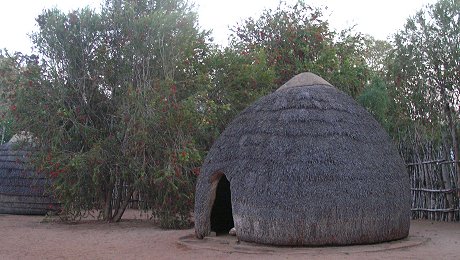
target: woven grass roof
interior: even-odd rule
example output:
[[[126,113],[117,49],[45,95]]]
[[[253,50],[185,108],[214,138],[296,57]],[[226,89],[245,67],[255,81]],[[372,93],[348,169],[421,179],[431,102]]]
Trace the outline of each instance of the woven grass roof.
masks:
[[[278,245],[339,245],[373,243],[403,238],[408,235],[410,222],[410,202],[409,179],[403,162],[386,132],[370,114],[350,97],[314,74],[308,73],[299,75],[276,91],[258,100],[236,117],[228,126],[211,148],[203,165],[196,189],[195,214],[195,230],[197,237],[202,238],[210,233],[210,216],[217,185],[216,177],[223,173],[230,183],[233,217],[238,238],[244,241]]]

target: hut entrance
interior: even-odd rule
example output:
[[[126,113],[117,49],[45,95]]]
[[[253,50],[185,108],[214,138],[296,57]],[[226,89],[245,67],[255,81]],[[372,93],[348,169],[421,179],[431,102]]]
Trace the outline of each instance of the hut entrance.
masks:
[[[218,234],[228,234],[229,230],[234,227],[233,215],[232,214],[231,196],[230,183],[224,174],[219,173],[212,177],[216,177],[214,178],[212,186],[216,187],[215,195],[215,199],[213,205],[211,213],[211,230]]]

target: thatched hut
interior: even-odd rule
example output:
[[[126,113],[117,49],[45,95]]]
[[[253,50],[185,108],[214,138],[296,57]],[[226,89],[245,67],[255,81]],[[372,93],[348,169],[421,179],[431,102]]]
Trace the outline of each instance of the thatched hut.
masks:
[[[243,241],[277,245],[341,245],[374,243],[400,239],[408,236],[410,221],[410,202],[409,179],[403,162],[386,132],[370,114],[350,97],[316,75],[309,73],[303,73],[293,78],[275,92],[263,97],[246,109],[232,121],[214,144],[205,160],[196,188],[195,213],[195,231],[198,239],[209,235],[211,231],[226,232],[234,225],[238,238]]]
[[[19,138],[15,136],[7,143],[0,146],[0,214],[20,214],[43,215],[52,210],[56,210],[58,204],[49,196],[45,192],[45,187],[50,181],[45,175],[36,173],[30,163],[30,158],[33,148],[30,144],[26,144],[20,145],[24,138]]]

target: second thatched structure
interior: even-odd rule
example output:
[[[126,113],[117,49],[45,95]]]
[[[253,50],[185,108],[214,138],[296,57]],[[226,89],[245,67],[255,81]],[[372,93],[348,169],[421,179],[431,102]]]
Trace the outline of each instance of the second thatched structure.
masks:
[[[341,245],[374,243],[404,238],[408,235],[410,222],[410,202],[409,179],[403,162],[386,132],[371,115],[351,98],[314,74],[304,73],[295,77],[273,93],[262,98],[246,109],[231,122],[212,147],[204,163],[196,188],[195,215],[195,231],[198,238],[206,237],[212,230],[218,233],[227,232],[233,225],[240,240],[275,245]]]
[[[46,193],[46,186],[50,184],[50,179],[43,175],[36,172],[31,164],[30,159],[34,149],[30,143],[24,143],[22,138],[15,136],[7,143],[0,146],[0,214],[35,215],[44,215],[49,212],[57,210],[60,206],[53,198]]]

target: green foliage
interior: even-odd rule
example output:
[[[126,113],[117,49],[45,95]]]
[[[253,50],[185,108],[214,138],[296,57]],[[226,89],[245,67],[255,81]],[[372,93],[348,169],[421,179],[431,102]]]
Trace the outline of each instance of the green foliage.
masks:
[[[270,92],[274,88],[275,74],[273,69],[268,66],[266,56],[262,50],[257,52],[246,53],[237,48],[228,48],[224,50],[215,50],[209,56],[206,62],[209,67],[208,80],[201,90],[189,99],[190,110],[197,111],[197,124],[201,132],[201,137],[197,139],[202,141],[205,147],[210,148],[215,138],[223,131],[226,126],[236,115],[253,102],[262,96]]]
[[[11,100],[14,98],[14,89],[23,79],[21,68],[27,61],[27,57],[19,53],[16,53],[12,55],[5,50],[4,54],[0,49],[0,136],[0,144],[7,142],[14,134],[14,123],[15,121],[12,112],[16,110],[16,106],[12,104]]]
[[[314,8],[299,0],[297,3],[291,6],[281,3],[276,10],[265,10],[257,20],[250,18],[233,28],[232,45],[244,50],[249,53],[253,51],[264,50],[267,58],[267,64],[274,69],[277,77],[277,85],[283,84],[295,75],[307,71],[312,72],[322,76],[331,83],[355,98],[361,92],[365,85],[368,77],[368,68],[361,54],[364,46],[363,37],[359,34],[353,34],[351,29],[338,33],[330,29],[328,23],[323,17],[323,11],[318,8]]]
[[[388,61],[390,53],[394,47],[388,41],[382,40],[378,40],[372,37],[367,35],[364,39],[364,50],[363,55],[369,68],[371,71],[371,73],[378,77],[385,78],[388,73],[388,65],[389,61]]]
[[[390,102],[387,89],[385,83],[382,79],[378,77],[374,77],[371,82],[364,90],[360,96],[358,96],[357,101],[369,111],[381,125],[388,129],[389,125],[388,119],[389,103]]]
[[[141,190],[146,196],[147,204],[151,205],[154,215],[158,218],[160,226],[167,228],[190,227],[190,213],[193,207],[195,182],[195,176],[199,174],[199,167],[203,158],[203,153],[195,142],[196,130],[193,119],[185,104],[174,102],[174,93],[171,93],[169,102],[164,99],[160,100],[158,105],[162,112],[158,114],[158,121],[150,120],[146,119],[156,126],[148,128],[153,132],[147,133],[159,139],[151,138],[145,145],[152,164],[141,175],[141,179],[145,176],[148,180],[141,183],[142,187]],[[145,175],[149,172],[154,172],[155,174],[149,177]]]
[[[192,207],[195,172],[202,158],[193,138],[194,120],[184,103],[197,88],[200,81],[203,57],[207,54],[207,32],[200,31],[196,24],[196,15],[184,1],[128,1],[112,0],[105,3],[100,13],[87,8],[65,14],[58,10],[45,10],[37,19],[39,29],[32,37],[35,46],[42,57],[40,64],[29,68],[36,72],[30,82],[18,88],[15,102],[19,128],[34,134],[40,152],[37,156],[36,163],[40,170],[53,178],[55,195],[62,204],[63,215],[76,219],[90,210],[100,210],[102,218],[107,221],[119,221],[133,194],[142,193],[154,213],[161,212],[160,219],[168,218],[190,221],[189,216]]]

